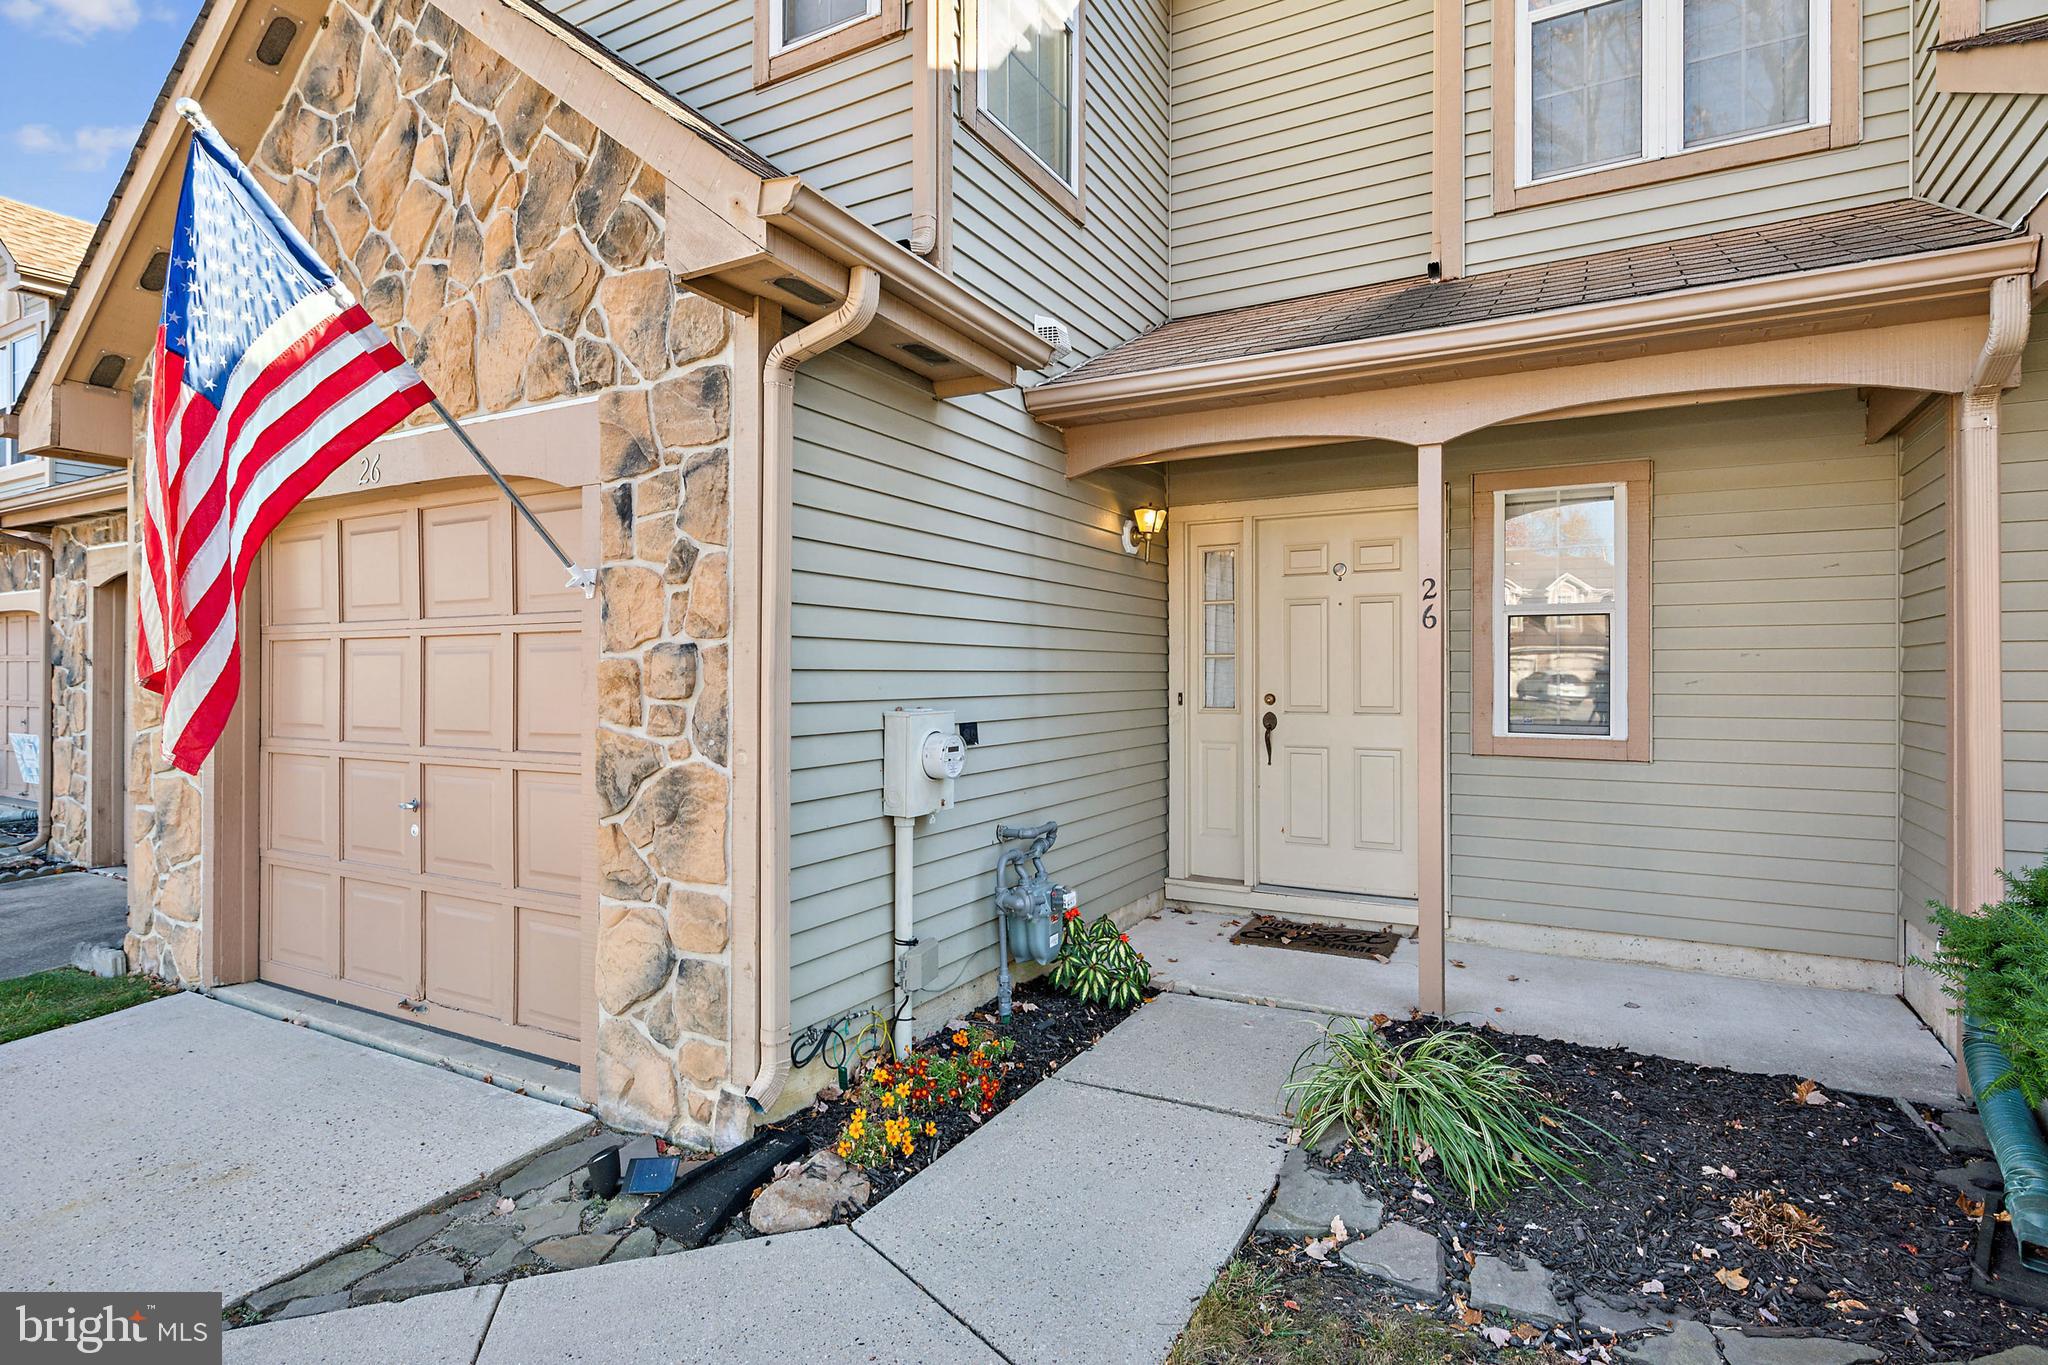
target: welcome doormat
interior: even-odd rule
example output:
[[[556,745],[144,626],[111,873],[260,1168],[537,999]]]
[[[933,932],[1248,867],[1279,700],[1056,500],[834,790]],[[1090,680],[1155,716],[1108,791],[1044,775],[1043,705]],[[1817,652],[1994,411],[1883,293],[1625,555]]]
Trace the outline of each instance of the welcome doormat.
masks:
[[[1287,920],[1266,914],[1254,917],[1232,936],[1231,943],[1286,948],[1301,951],[1368,959],[1385,963],[1397,947],[1401,938],[1389,931]]]

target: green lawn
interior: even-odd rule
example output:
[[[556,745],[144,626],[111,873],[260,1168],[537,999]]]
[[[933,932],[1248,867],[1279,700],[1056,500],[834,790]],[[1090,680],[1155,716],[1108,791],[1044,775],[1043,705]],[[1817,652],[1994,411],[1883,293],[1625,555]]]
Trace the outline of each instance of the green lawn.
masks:
[[[0,1044],[111,1013],[155,998],[166,992],[147,977],[132,976],[110,979],[97,977],[67,966],[0,982]]]
[[[1191,1320],[1167,1358],[1167,1365],[1461,1365],[1475,1355],[1471,1347],[1457,1332],[1427,1319],[1405,1315],[1356,1319],[1286,1299],[1277,1281],[1249,1261],[1240,1259],[1226,1266],[1194,1310]]]

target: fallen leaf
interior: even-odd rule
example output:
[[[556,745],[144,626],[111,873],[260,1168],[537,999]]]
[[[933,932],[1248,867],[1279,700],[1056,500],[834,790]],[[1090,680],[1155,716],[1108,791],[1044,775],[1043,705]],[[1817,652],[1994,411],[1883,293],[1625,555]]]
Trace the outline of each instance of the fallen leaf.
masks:
[[[1528,1054],[1524,1059],[1527,1064],[1540,1066],[1547,1064],[1545,1058],[1540,1054]]]
[[[1833,1301],[1830,1306],[1836,1310],[1845,1313],[1860,1311],[1867,1309],[1867,1304],[1860,1300],[1845,1297]]]
[[[1955,1201],[1958,1207],[1972,1218],[1981,1218],[1985,1209],[1983,1201],[1971,1199],[1967,1194],[1958,1193]]]
[[[1511,1333],[1513,1337],[1526,1343],[1539,1339],[1543,1334],[1541,1330],[1528,1323],[1524,1322],[1516,1324]]]
[[[1715,1278],[1724,1286],[1738,1293],[1746,1292],[1752,1282],[1739,1269],[1724,1267],[1714,1271]]]
[[[504,1215],[513,1212],[516,1206],[515,1201],[507,1197],[501,1197],[497,1202],[494,1209],[495,1214]]]
[[[1643,1282],[1639,1287],[1639,1292],[1647,1296],[1662,1296],[1665,1292],[1665,1287],[1661,1279],[1652,1278]]]
[[[1898,1181],[1893,1181],[1891,1187],[1894,1191],[1904,1194],[1909,1194],[1913,1192],[1913,1186],[1909,1183]]]
[[[1298,1311],[1299,1305],[1296,1300],[1290,1298],[1282,1301],[1283,1307],[1291,1311]]]
[[[1464,969],[1466,965],[1463,961],[1454,959],[1449,962],[1450,966],[1455,968]]]
[[[1900,1316],[1911,1325],[1917,1326],[1919,1323],[1919,1317],[1916,1311],[1909,1306],[1901,1309]]]
[[[1814,1080],[1801,1080],[1794,1088],[1793,1099],[1795,1103],[1818,1106],[1830,1103],[1830,1099]]]
[[[1475,1328],[1483,1323],[1483,1315],[1470,1307],[1462,1296],[1454,1293],[1452,1297],[1455,1311],[1462,1325]]]
[[[1376,1027],[1383,1027],[1391,1022],[1390,1016],[1384,1013],[1374,1013],[1370,1018],[1370,1022]]]
[[[1507,1329],[1496,1327],[1486,1327],[1481,1329],[1480,1333],[1488,1343],[1496,1348],[1505,1348],[1513,1337]]]
[[[1335,1242],[1340,1244],[1350,1238],[1343,1220],[1340,1216],[1333,1216],[1330,1223],[1331,1235]]]

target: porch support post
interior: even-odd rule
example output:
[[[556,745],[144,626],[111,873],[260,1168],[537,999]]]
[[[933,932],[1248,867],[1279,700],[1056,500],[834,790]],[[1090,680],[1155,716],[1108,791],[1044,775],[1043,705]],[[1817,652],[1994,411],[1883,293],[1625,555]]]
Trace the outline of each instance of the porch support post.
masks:
[[[1953,400],[1947,471],[1948,533],[1947,555],[1949,691],[1950,904],[1969,914],[2000,898],[1998,872],[2004,863],[2000,520],[2000,405],[2002,388],[2012,376],[2029,328],[2029,291],[2026,276],[2009,276],[1994,282],[1986,341],[1967,388]]]
[[[1446,708],[1444,559],[1445,555],[1445,510],[1442,444],[1430,444],[1417,447],[1417,473],[1419,610],[1417,655],[1414,668],[1418,729],[1417,911],[1418,1005],[1427,1014],[1445,1013],[1445,763]]]

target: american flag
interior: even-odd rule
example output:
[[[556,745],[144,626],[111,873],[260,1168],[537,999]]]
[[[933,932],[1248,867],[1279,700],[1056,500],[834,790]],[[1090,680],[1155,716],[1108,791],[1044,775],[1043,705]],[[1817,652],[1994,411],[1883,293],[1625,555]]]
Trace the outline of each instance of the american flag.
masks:
[[[256,553],[271,530],[333,471],[434,397],[432,392],[212,129],[201,124],[191,137],[157,336],[142,486],[142,548],[146,568],[139,596],[138,675],[143,686],[164,696],[162,749],[167,761],[195,774],[224,728],[240,687],[237,611]]]

